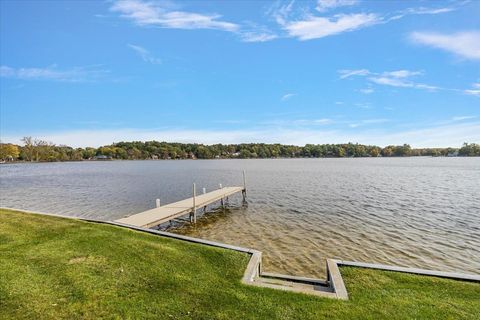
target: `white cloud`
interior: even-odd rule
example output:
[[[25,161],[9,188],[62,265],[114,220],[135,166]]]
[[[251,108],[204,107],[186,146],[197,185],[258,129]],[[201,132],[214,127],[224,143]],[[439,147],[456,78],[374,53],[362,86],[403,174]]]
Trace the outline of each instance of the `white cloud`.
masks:
[[[367,79],[376,84],[398,87],[410,88],[421,89],[431,91],[442,89],[439,87],[420,83],[416,83],[411,81],[405,80],[401,78],[391,77],[379,76],[381,77],[371,77]]]
[[[340,74],[340,79],[343,79],[348,78],[354,76],[365,76],[370,74],[370,71],[366,69],[350,70],[344,69],[338,71]]]
[[[397,71],[384,72],[383,75],[386,76],[397,78],[406,78],[418,75],[420,75],[424,72],[418,71],[401,70],[397,70]]]
[[[367,77],[367,80],[375,84],[391,86],[396,87],[413,88],[427,90],[431,91],[443,89],[439,87],[421,83],[414,82],[410,80],[410,78],[419,75],[423,75],[423,71],[398,70],[394,71],[388,71],[380,73],[372,72],[367,69],[347,70],[343,69],[338,71],[340,79],[344,79],[352,77]],[[363,93],[371,93],[370,89],[360,89],[359,91]]]
[[[454,7],[443,7],[437,8],[419,7],[416,7],[412,8],[408,8],[404,10],[398,11],[391,17],[386,20],[387,22],[397,20],[409,15],[433,15],[446,13],[451,12],[456,10],[456,8]]]
[[[283,101],[287,100],[298,94],[294,93],[288,93],[284,95],[281,98],[282,102]]]
[[[453,117],[452,120],[453,121],[460,121],[472,119],[476,118],[476,116],[455,116],[457,117]]]
[[[153,64],[161,64],[161,59],[156,58],[146,49],[140,46],[131,44],[128,44],[128,48],[129,47],[135,51],[143,60],[144,61]]]
[[[22,80],[47,80],[65,82],[81,82],[94,81],[105,77],[109,72],[108,70],[100,69],[96,66],[84,67],[75,67],[68,69],[58,69],[55,65],[44,68],[14,68],[7,66],[0,66],[0,77],[19,79]]]
[[[432,32],[414,32],[410,34],[410,39],[414,42],[440,49],[453,53],[461,57],[468,59],[476,60],[480,59],[480,31],[466,31],[449,34],[445,34]]]
[[[364,89],[359,89],[359,93],[360,92],[364,94],[370,94],[374,92],[374,89],[372,88],[366,88]]]
[[[404,18],[405,16],[412,15],[433,15],[446,13],[454,11],[458,8],[454,7],[444,7],[436,8],[420,7],[417,7],[413,8],[407,8],[407,9],[395,12],[393,15],[385,19],[385,22],[388,22],[398,20]],[[462,5],[459,2],[458,6]]]
[[[331,119],[327,118],[322,118],[320,119],[313,119],[315,120],[305,119],[295,120],[291,123],[295,125],[310,126],[320,126],[332,124],[335,122]]]
[[[390,121],[389,119],[385,119],[381,118],[383,119],[367,119],[352,123],[349,124],[349,127],[352,128],[357,128],[361,126],[386,123]]]
[[[480,97],[480,83],[476,83],[472,84],[472,89],[468,89],[462,91],[466,94],[478,96]]]
[[[239,25],[233,23],[220,20],[221,15],[215,14],[203,14],[181,11],[174,11],[169,8],[158,3],[150,2],[145,2],[137,0],[119,0],[114,2],[110,9],[111,11],[120,13],[122,17],[129,19],[141,26],[154,26],[166,28],[187,29],[217,29],[231,32],[235,32],[239,30]]]
[[[429,8],[428,7],[410,8],[388,14],[381,14],[361,12],[344,14],[326,15],[327,11],[347,6],[353,6],[359,2],[356,0],[318,0],[316,10],[324,15],[320,16],[314,14],[308,9],[294,10],[293,1],[286,5],[281,6],[275,5],[276,9],[269,11],[273,11],[273,16],[279,25],[287,32],[288,36],[297,38],[300,40],[307,40],[316,39],[352,31],[378,24],[385,24],[405,17],[411,15],[439,14],[449,12],[457,9],[453,7]],[[297,14],[297,18],[290,18],[295,13]]]
[[[433,14],[431,15],[438,14],[447,13],[456,10],[456,9],[452,7],[432,8],[423,7],[419,7],[417,8],[410,8],[405,11],[407,13],[412,14],[416,14],[420,15],[425,14]]]
[[[397,78],[391,77],[370,77],[369,80],[377,84],[392,86],[397,87],[413,87],[413,84]]]
[[[241,32],[240,35],[242,41],[247,42],[264,42],[273,40],[279,37],[273,33],[265,32],[247,31],[249,32]]]
[[[275,127],[264,129],[257,128],[237,130],[183,130],[179,129],[171,130],[145,130],[128,128],[113,130],[89,130],[43,133],[35,134],[31,132],[17,135],[9,135],[2,134],[2,140],[6,142],[20,143],[22,136],[31,135],[46,141],[78,147],[90,146],[95,147],[121,141],[142,141],[155,140],[175,142],[216,144],[214,143],[240,143],[249,142],[280,143],[298,145],[304,145],[308,143],[344,143],[349,141],[382,146],[393,144],[397,145],[408,143],[415,147],[459,147],[466,141],[480,141],[480,122],[460,122],[457,123],[426,128],[392,132],[382,128],[374,129],[369,126],[360,126],[356,129],[338,130],[303,128],[281,128]]]
[[[318,0],[317,3],[316,10],[320,12],[324,12],[326,11],[335,9],[340,7],[356,5],[358,2],[358,0]]]
[[[140,26],[149,26],[165,28],[182,29],[215,29],[234,33],[238,35],[243,42],[267,42],[279,37],[264,26],[260,26],[249,23],[245,25],[219,20],[223,17],[218,14],[204,14],[177,10],[171,3],[165,2],[147,2],[140,0],[116,0],[110,8],[111,11],[119,13],[121,17],[128,19]],[[140,55],[142,53],[138,50]]]
[[[303,20],[288,22],[284,22],[283,27],[287,32],[289,36],[296,37],[301,40],[308,40],[321,38],[345,32],[353,31],[362,28],[370,26],[380,22],[380,18],[375,14],[356,13],[358,14],[341,14],[329,17],[308,16]]]

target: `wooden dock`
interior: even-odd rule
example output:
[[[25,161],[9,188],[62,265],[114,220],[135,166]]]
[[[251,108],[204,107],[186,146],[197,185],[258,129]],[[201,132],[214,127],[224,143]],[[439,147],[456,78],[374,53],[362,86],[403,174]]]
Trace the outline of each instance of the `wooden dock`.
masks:
[[[150,228],[172,220],[187,214],[189,214],[191,222],[196,223],[196,213],[198,209],[202,208],[206,209],[207,206],[220,200],[223,207],[225,199],[234,194],[241,192],[245,201],[246,195],[246,189],[245,172],[244,174],[244,186],[224,187],[220,185],[219,189],[206,193],[204,188],[204,193],[200,195],[196,195],[196,187],[193,183],[193,196],[190,198],[176,202],[161,206],[158,198],[157,201],[157,207],[140,213],[116,220],[114,221],[121,223],[139,227]]]

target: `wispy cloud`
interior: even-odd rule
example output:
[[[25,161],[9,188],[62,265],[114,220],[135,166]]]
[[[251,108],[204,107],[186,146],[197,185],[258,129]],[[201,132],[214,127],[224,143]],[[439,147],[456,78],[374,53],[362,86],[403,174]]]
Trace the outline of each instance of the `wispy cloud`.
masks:
[[[445,7],[436,7],[438,8],[430,7],[413,7],[393,13],[395,14],[386,19],[387,22],[401,19],[402,18],[409,15],[433,15],[446,13],[454,11],[458,8],[456,7],[463,4],[458,4],[457,6]]]
[[[414,32],[410,34],[410,38],[413,42],[433,47],[434,48],[441,49],[466,59],[479,60],[480,58],[480,31],[463,31],[465,32],[460,32],[448,34],[433,32]]]
[[[452,121],[460,121],[473,119],[478,117],[476,116],[456,116],[452,118]]]
[[[296,93],[288,93],[284,95],[281,98],[282,102],[283,101],[287,100],[297,95]]]
[[[68,69],[60,69],[55,65],[43,68],[34,67],[28,68],[15,68],[4,65],[0,67],[0,75],[1,77],[25,80],[47,80],[63,82],[84,82],[95,81],[105,77],[109,72],[109,70],[102,69],[98,66],[80,67],[75,67]]]
[[[370,71],[366,69],[351,70],[343,69],[338,71],[338,72],[340,75],[340,79],[345,79],[354,76],[365,76],[370,74]]]
[[[264,42],[273,40],[279,37],[275,34],[270,32],[254,31],[247,31],[245,32],[241,32],[240,35],[242,41],[247,42]]]
[[[153,26],[166,28],[187,29],[214,29],[235,32],[239,30],[239,25],[231,22],[220,20],[222,16],[218,14],[205,14],[174,10],[158,2],[147,2],[136,0],[119,0],[114,2],[110,9],[111,11],[119,13],[123,17],[132,21],[138,25],[143,26]]]
[[[128,48],[129,47],[135,51],[143,60],[144,61],[153,64],[161,64],[161,59],[157,58],[154,57],[150,52],[150,51],[140,46],[131,44],[128,44]]]
[[[354,128],[356,128],[362,126],[378,124],[382,124],[390,121],[389,119],[381,118],[379,119],[366,119],[355,122],[349,124],[349,127]]]
[[[335,122],[332,119],[328,118],[322,118],[318,119],[301,119],[292,121],[293,126],[294,125],[307,126],[322,126],[332,124]]]
[[[462,91],[466,94],[478,96],[480,97],[480,83],[476,83],[472,84],[472,89],[468,89]]]
[[[398,20],[410,15],[429,15],[446,13],[457,9],[454,7],[425,7],[409,8],[387,14],[382,14],[370,12],[342,13],[331,14],[327,11],[335,10],[342,7],[352,6],[360,2],[356,0],[317,0],[316,14],[307,8],[304,7],[299,10],[295,10],[293,1],[286,5],[280,6],[277,4],[274,9],[269,11],[277,22],[286,32],[289,37],[295,37],[302,41],[316,39],[353,31],[380,24],[385,24],[393,21]]]
[[[375,90],[372,88],[366,88],[362,89],[359,89],[359,93],[360,92],[364,94],[372,94]]]
[[[372,82],[377,84],[391,86],[395,87],[412,88],[428,90],[431,90],[429,91],[440,89],[439,87],[434,86],[420,83],[416,83],[402,78],[383,76],[374,76],[374,77],[367,78]]]
[[[168,2],[148,2],[140,0],[115,0],[110,8],[112,12],[119,13],[121,17],[129,20],[139,26],[194,30],[192,29],[212,29],[230,32],[235,34],[244,42],[265,42],[278,38],[278,35],[265,27],[248,22],[240,24],[222,20],[222,15],[214,13],[210,14],[182,11],[175,6]]]
[[[416,8],[409,8],[405,10],[405,13],[423,15],[423,14],[430,15],[446,13],[456,10],[456,8],[450,7],[433,8],[423,7],[418,7]]]
[[[358,4],[359,0],[318,0],[317,3],[316,10],[320,12],[324,12],[326,11],[335,9],[340,7],[351,6]]]
[[[423,75],[423,71],[400,70],[392,71],[388,71],[379,73],[370,71],[366,69],[351,70],[347,70],[343,69],[338,71],[340,79],[345,79],[353,77],[364,77],[371,83],[382,85],[397,87],[410,88],[420,89],[427,90],[431,91],[441,89],[440,87],[412,81],[411,78],[419,75]]]
[[[370,13],[358,13],[354,14],[340,14],[328,17],[309,16],[302,20],[297,21],[285,22],[282,27],[287,31],[289,36],[295,37],[301,40],[307,40],[316,39],[351,31],[370,26],[380,22],[379,18],[376,14]]]

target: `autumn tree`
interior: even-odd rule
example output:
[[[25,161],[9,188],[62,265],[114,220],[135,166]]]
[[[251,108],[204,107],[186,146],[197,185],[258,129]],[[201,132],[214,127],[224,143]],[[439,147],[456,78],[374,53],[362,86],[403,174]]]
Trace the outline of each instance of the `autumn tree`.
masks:
[[[11,144],[6,144],[0,143],[0,159],[6,161],[11,161],[15,160],[19,157],[20,153],[18,146]]]

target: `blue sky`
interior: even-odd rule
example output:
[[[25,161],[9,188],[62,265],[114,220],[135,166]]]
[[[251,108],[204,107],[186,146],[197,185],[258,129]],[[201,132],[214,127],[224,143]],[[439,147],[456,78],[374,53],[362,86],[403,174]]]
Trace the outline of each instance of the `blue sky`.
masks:
[[[355,142],[380,145],[409,143],[414,146],[458,146],[465,141],[480,143],[480,1],[373,1],[351,0],[289,1],[165,1],[114,0],[110,1],[0,1],[0,42],[0,137],[3,142],[15,142],[27,135],[74,146],[96,146],[124,140],[158,140],[207,143],[274,142],[294,144]]]

